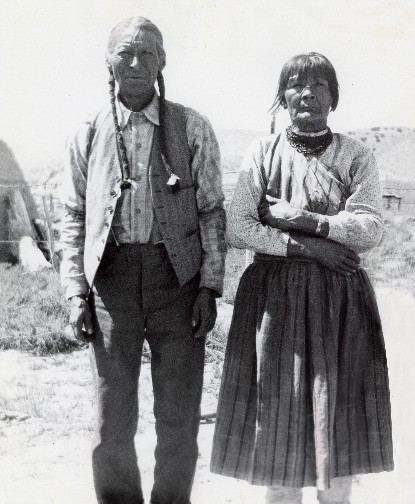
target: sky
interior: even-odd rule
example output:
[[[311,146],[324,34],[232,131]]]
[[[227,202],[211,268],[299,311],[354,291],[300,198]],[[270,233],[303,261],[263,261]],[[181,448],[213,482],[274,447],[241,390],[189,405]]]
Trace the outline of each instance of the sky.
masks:
[[[108,102],[107,72],[104,62],[106,42],[111,28],[126,16],[141,15],[149,18],[162,30],[168,65],[164,71],[167,98],[194,108],[208,117],[215,129],[229,128],[268,131],[270,118],[268,110],[273,100],[281,66],[292,56],[301,52],[318,51],[328,57],[336,69],[341,90],[339,107],[328,119],[332,130],[345,132],[349,130],[375,126],[398,126],[415,127],[415,0],[220,0],[216,1],[186,0],[0,0],[0,138],[10,145],[22,168],[47,165],[50,161],[62,158],[65,139],[89,113]],[[289,119],[283,110],[277,117],[277,127],[283,127]]]

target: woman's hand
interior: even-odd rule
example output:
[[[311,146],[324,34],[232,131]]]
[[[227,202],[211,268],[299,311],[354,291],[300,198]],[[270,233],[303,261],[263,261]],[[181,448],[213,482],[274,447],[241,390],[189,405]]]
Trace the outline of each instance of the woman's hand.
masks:
[[[295,229],[295,221],[300,215],[300,210],[292,206],[286,201],[266,195],[266,201],[262,203],[258,210],[260,219],[262,223],[281,230],[283,231],[287,231],[291,229]]]
[[[287,255],[293,257],[301,257],[315,260],[325,267],[344,275],[349,275],[355,272],[359,268],[360,259],[358,255],[353,251],[341,244],[327,239],[315,237],[299,236],[294,234],[290,238],[287,251]]]
[[[316,235],[324,237],[328,236],[328,223],[324,223],[324,216],[294,207],[288,202],[266,194],[266,201],[262,203],[258,210],[260,219],[263,224],[285,231],[301,231],[312,235]],[[319,219],[323,219],[323,226],[319,225]]]

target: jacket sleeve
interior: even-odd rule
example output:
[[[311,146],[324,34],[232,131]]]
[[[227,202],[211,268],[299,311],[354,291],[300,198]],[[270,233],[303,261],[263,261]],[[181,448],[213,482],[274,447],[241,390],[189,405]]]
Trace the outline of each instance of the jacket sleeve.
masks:
[[[218,296],[222,295],[225,266],[226,244],[225,238],[226,222],[226,216],[224,208],[224,195],[222,189],[222,177],[220,163],[220,155],[218,143],[212,127],[207,119],[191,109],[186,109],[186,127],[189,146],[192,155],[191,164],[192,177],[195,187],[202,251],[202,258],[200,287],[207,287],[217,292]]]
[[[62,246],[61,281],[68,299],[75,295],[88,295],[89,287],[84,274],[85,211],[89,148],[93,133],[92,120],[86,120],[75,134],[68,138],[65,148],[64,177],[62,198],[64,206],[64,216],[62,222],[61,234]]]

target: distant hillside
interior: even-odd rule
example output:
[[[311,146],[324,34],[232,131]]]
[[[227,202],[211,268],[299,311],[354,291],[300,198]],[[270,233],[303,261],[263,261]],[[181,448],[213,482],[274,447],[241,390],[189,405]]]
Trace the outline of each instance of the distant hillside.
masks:
[[[373,150],[378,163],[381,179],[395,179],[403,181],[415,181],[415,129],[403,127],[374,127],[349,131],[346,134],[361,141]],[[245,151],[254,140],[267,134],[266,132],[235,130],[218,130],[217,135],[221,150],[224,173],[238,171]]]
[[[221,152],[223,173],[238,171],[242,160],[245,153],[250,144],[255,140],[262,137],[267,134],[267,132],[243,130],[230,129],[226,130],[217,130],[216,132]]]
[[[395,179],[403,181],[415,181],[415,129],[400,127],[374,127],[355,130],[345,133],[357,139],[372,148],[377,159],[382,180],[389,179]],[[255,131],[230,129],[216,131],[221,150],[223,173],[235,172],[239,171],[242,159],[249,145],[255,140],[266,135],[267,131]],[[28,180],[32,183],[46,183],[51,186],[62,184],[62,160],[52,161],[45,160],[45,164],[28,170],[23,169]]]
[[[361,141],[373,149],[376,158],[378,163],[381,179],[394,179],[402,181],[415,181],[415,129],[402,127],[374,127],[370,128],[355,130],[347,132],[347,134]]]

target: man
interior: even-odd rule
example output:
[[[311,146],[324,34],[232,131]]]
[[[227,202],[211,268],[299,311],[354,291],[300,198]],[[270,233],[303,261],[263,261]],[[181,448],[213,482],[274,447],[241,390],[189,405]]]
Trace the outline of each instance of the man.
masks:
[[[150,346],[157,439],[154,481],[150,502],[154,504],[188,504],[198,455],[196,439],[198,431],[203,373],[205,336],[213,327],[216,317],[216,298],[222,294],[225,247],[225,220],[218,145],[209,122],[195,111],[165,100],[162,70],[166,63],[161,32],[147,18],[135,17],[122,21],[111,31],[106,56],[110,77],[111,105],[88,120],[68,142],[66,158],[65,199],[66,211],[63,227],[64,255],[61,269],[63,281],[71,308],[70,322],[78,338],[92,341],[92,360],[96,383],[96,422],[93,449],[93,470],[96,493],[99,504],[138,504],[144,502],[134,443],[138,417],[137,391],[143,341],[147,340]],[[160,96],[154,90],[157,79]]]

